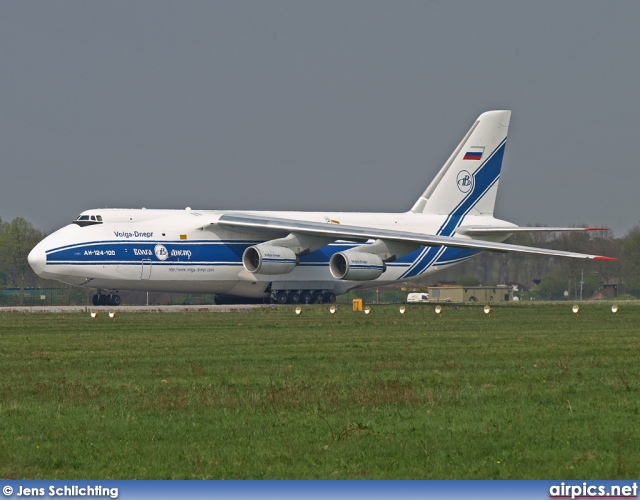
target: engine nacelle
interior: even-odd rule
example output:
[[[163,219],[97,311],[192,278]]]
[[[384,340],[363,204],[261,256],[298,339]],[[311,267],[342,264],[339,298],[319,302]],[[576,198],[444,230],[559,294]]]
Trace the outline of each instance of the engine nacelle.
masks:
[[[251,273],[269,274],[269,275],[290,273],[298,263],[298,259],[294,251],[288,248],[275,246],[263,245],[256,245],[247,248],[243,254],[242,260],[244,268]]]
[[[330,271],[334,278],[343,280],[364,281],[376,279],[385,271],[386,267],[382,259],[378,256],[374,254],[363,252],[346,251],[344,252],[339,252],[333,255],[330,260]]]

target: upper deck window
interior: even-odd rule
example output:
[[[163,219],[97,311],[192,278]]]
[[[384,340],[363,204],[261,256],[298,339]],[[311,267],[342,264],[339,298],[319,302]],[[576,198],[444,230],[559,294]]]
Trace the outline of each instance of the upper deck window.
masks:
[[[102,217],[99,215],[81,215],[73,222],[82,227],[91,225],[100,224],[102,223]]]

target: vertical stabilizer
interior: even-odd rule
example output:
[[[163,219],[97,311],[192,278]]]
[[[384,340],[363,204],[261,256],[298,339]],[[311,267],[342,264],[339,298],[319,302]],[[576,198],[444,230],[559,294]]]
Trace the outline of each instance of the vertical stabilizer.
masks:
[[[511,112],[507,110],[485,112],[480,116],[420,198],[410,211],[416,213],[462,216],[467,214],[484,215],[493,215],[503,157]]]

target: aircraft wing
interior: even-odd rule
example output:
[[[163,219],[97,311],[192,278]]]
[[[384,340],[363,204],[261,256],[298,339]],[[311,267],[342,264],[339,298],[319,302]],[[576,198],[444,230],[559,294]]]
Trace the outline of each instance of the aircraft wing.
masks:
[[[458,248],[505,252],[508,251],[544,255],[599,260],[619,260],[615,258],[564,251],[500,243],[471,239],[464,237],[452,237],[415,233],[402,231],[336,224],[270,217],[250,214],[223,214],[216,224],[223,229],[242,232],[262,233],[285,236],[290,233],[297,233],[326,238],[332,241],[341,240],[362,242],[371,239],[376,239],[400,242],[408,242],[426,246],[442,246]],[[509,228],[509,232],[514,232],[514,228]]]

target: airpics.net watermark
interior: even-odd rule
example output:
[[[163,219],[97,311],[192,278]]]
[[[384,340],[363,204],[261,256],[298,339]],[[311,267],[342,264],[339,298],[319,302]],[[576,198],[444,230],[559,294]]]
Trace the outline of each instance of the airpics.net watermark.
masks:
[[[77,485],[67,486],[55,486],[27,488],[20,485],[16,489],[9,485],[5,485],[2,490],[5,497],[9,497],[14,496],[19,498],[26,497],[104,497],[114,499],[118,498],[119,492],[119,488],[108,488],[100,485],[88,486],[81,486]]]
[[[549,490],[549,498],[568,498],[572,499],[587,498],[637,498],[638,494],[638,488],[637,483],[622,485],[613,485],[591,484],[584,482],[580,484],[566,484],[563,482],[558,485],[551,486]]]

